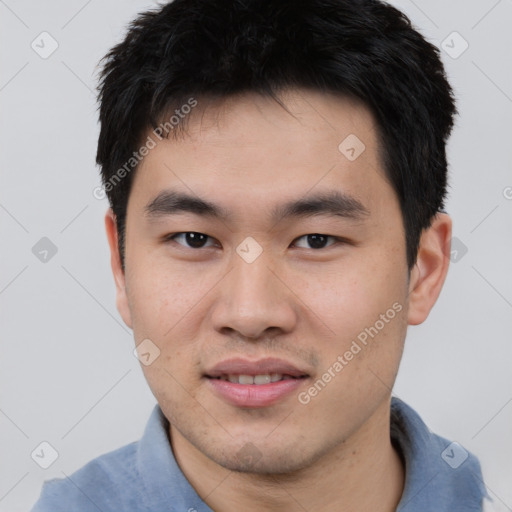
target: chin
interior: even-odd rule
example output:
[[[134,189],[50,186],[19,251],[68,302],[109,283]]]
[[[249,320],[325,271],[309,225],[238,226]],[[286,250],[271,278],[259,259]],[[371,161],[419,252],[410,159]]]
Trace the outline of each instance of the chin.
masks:
[[[231,471],[242,473],[264,475],[281,475],[286,474],[290,475],[309,467],[322,457],[322,453],[309,453],[300,447],[283,444],[273,444],[267,443],[264,447],[248,440],[240,444],[236,442],[237,450],[232,444],[221,451],[215,449],[210,451],[207,449],[202,452],[217,464]]]
[[[267,455],[262,454],[258,459],[251,460],[246,458],[240,457],[238,453],[230,457],[223,457],[213,460],[223,467],[234,472],[251,474],[266,475],[276,475],[291,474],[306,468],[309,464],[303,459],[299,460],[296,458],[290,458],[290,456],[285,454],[281,458],[274,453]]]

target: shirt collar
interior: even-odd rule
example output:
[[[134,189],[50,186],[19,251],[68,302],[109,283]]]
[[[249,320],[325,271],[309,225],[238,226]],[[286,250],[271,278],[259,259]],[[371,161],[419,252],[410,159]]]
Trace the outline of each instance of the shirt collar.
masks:
[[[139,443],[137,453],[137,461],[140,475],[146,491],[144,495],[145,505],[148,510],[157,510],[161,512],[180,511],[213,512],[210,508],[203,502],[185,477],[178,465],[173,454],[168,435],[169,429],[169,423],[157,404],[152,412],[142,438]]]
[[[437,512],[441,510],[460,511],[480,511],[483,499],[487,494],[483,483],[480,465],[476,457],[461,446],[431,432],[415,411],[398,398],[393,397],[391,404],[391,438],[394,445],[401,455],[405,466],[405,483],[402,497],[397,508],[397,512],[414,512],[418,510],[425,512]]]

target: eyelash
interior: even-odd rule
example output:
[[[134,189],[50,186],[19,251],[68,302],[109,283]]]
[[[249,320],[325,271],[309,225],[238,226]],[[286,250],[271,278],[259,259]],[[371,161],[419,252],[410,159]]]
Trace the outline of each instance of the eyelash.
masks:
[[[340,243],[346,243],[347,241],[342,238],[330,235],[319,233],[309,233],[296,238],[294,241],[299,240],[306,237],[315,235],[328,238],[334,240],[334,243],[333,243],[321,248],[309,248],[314,251],[319,251]],[[213,238],[200,232],[179,232],[172,234],[168,235],[164,238],[164,242],[176,241],[174,240],[181,235],[186,235],[192,233],[205,236],[209,239]],[[192,247],[177,243],[182,246],[189,249],[196,250],[204,249],[212,246],[201,247],[197,248]]]

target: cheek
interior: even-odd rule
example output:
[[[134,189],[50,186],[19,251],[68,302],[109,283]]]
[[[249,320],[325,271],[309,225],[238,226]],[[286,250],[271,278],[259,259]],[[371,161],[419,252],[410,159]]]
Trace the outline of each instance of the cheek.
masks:
[[[160,344],[161,349],[160,354],[149,366],[142,365],[142,370],[150,388],[160,404],[174,415],[185,409],[190,408],[197,403],[197,388],[199,371],[198,362],[199,358],[198,347],[192,343],[180,346],[176,343]]]
[[[200,359],[198,339],[201,323],[197,320],[205,316],[203,309],[207,302],[202,300],[206,291],[212,287],[209,279],[200,272],[186,273],[183,268],[170,267],[168,262],[159,263],[148,259],[145,263],[141,261],[136,267],[137,271],[130,276],[130,306],[132,313],[134,337],[137,343],[149,338],[158,348],[159,355],[150,366],[143,366],[145,377],[154,393],[162,393],[161,399],[165,401],[167,396],[179,397],[183,390],[178,383],[193,382],[197,377],[197,363]]]
[[[358,262],[347,262],[338,264],[336,269],[332,269],[328,272],[308,273],[306,277],[298,278],[296,282],[298,287],[297,295],[302,299],[312,313],[319,318],[326,327],[326,335],[346,340],[358,334],[361,330],[374,324],[395,302],[399,302],[404,308],[405,293],[407,289],[406,277],[398,274],[399,265],[391,265],[387,268],[383,266],[383,261],[368,261],[360,257]]]
[[[137,269],[131,273],[127,286],[134,327],[134,332],[150,338],[149,334],[159,338],[165,338],[187,313],[199,303],[207,285],[197,273],[190,275],[179,268],[171,267],[168,262],[147,258],[133,266]]]

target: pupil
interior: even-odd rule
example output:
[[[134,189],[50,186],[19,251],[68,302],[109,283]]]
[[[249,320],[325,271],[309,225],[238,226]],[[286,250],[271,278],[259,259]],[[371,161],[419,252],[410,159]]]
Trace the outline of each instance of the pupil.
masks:
[[[323,235],[315,234],[311,234],[313,235],[308,235],[308,242],[312,248],[318,249],[324,247],[326,242],[327,236]]]
[[[189,232],[186,234],[186,238],[187,244],[188,244],[192,247],[197,248],[199,248],[203,246],[206,240],[206,236],[204,234],[193,232]]]

